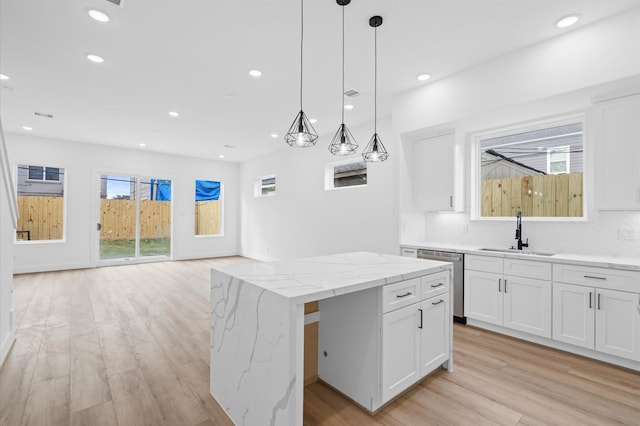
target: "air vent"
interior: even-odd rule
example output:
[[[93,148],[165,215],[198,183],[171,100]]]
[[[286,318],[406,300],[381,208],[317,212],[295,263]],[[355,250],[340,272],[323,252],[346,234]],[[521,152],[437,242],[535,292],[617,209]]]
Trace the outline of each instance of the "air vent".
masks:
[[[346,91],[345,90],[344,95],[350,98],[355,98],[361,95],[361,93],[353,89],[350,89]]]
[[[48,114],[39,112],[34,112],[34,115],[41,117],[48,118],[53,118],[53,116],[52,114]]]
[[[107,1],[118,6],[122,7],[124,2],[124,0],[105,0]]]

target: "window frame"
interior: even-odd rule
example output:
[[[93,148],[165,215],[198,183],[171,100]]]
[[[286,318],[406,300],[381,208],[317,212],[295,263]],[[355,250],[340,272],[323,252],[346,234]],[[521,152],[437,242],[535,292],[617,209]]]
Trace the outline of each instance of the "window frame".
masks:
[[[563,146],[554,148],[547,148],[547,174],[553,174],[570,173],[570,145]],[[564,171],[560,172],[551,172],[551,163],[560,163],[561,161],[552,161],[551,157],[553,153],[557,153],[555,152],[560,152],[565,154],[566,156],[565,160],[561,162],[565,162],[565,167]],[[583,137],[583,145],[584,143],[584,135]]]
[[[258,198],[267,197],[271,197],[276,196],[277,190],[277,180],[275,174],[270,174],[263,176],[257,177],[254,183],[254,197]],[[263,193],[265,187],[273,187],[273,192],[265,194]],[[264,185],[264,181],[269,179],[273,179],[275,183],[268,185]]]
[[[544,119],[535,119],[530,121],[504,125],[500,127],[469,133],[469,140],[471,152],[470,159],[471,180],[470,221],[514,221],[511,216],[482,216],[482,176],[481,157],[482,153],[481,140],[506,136],[514,134],[546,129],[574,123],[582,123],[583,133],[582,141],[583,153],[583,164],[588,165],[589,150],[586,112],[560,115]],[[591,191],[591,182],[588,167],[583,167],[583,217],[557,217],[527,216],[523,220],[539,222],[588,222],[589,195]]]
[[[368,186],[369,180],[369,170],[367,162],[361,159],[361,157],[352,157],[348,159],[335,162],[327,163],[325,166],[325,180],[324,178],[325,186],[325,191],[338,190],[350,189],[359,188],[364,188]],[[355,163],[364,163],[366,172],[367,182],[363,184],[343,186],[336,187],[334,182],[335,176],[335,168],[340,166]]]
[[[68,226],[67,214],[68,208],[67,191],[68,193],[68,168],[64,166],[56,167],[50,167],[58,169],[60,175],[64,176],[63,182],[58,181],[30,179],[27,171],[26,182],[34,182],[46,184],[58,184],[62,183],[63,192],[62,211],[62,235],[60,239],[42,240],[26,240],[18,239],[17,234],[17,230],[19,212],[18,207],[18,188],[19,182],[18,175],[20,166],[34,166],[28,161],[14,163],[13,171],[14,181],[14,186],[12,194],[15,196],[16,204],[16,228],[13,233],[13,241],[14,245],[23,245],[56,244],[67,243],[66,237]],[[43,174],[47,166],[38,166],[43,168]]]
[[[27,177],[27,181],[42,183],[60,183],[60,174],[61,167],[55,167],[41,166],[30,164],[25,164],[28,168]],[[39,166],[42,170],[42,178],[40,179],[35,178],[31,177],[31,168]],[[55,169],[58,176],[58,180],[47,179],[47,169]]]
[[[224,237],[225,225],[225,215],[224,211],[225,207],[225,203],[224,199],[225,195],[225,186],[223,181],[219,179],[208,178],[206,179],[197,178],[193,180],[194,184],[193,188],[194,202],[194,211],[192,217],[194,221],[194,224],[192,228],[194,231],[193,238],[215,238]],[[220,210],[220,232],[217,234],[200,234],[202,235],[195,234],[195,204],[197,201],[195,200],[196,182],[199,181],[203,181],[218,182],[220,185],[220,195],[218,199],[221,203]]]

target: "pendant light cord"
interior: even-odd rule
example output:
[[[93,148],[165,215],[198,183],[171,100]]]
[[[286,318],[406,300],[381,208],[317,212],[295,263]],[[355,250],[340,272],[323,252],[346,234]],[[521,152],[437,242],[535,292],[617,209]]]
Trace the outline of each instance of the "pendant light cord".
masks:
[[[342,6],[342,83],[341,106],[342,124],[344,124],[344,92],[345,92],[344,88],[345,72],[344,73],[345,65],[345,10],[345,6]]]
[[[377,134],[377,26],[374,29],[374,134]]]
[[[302,112],[303,96],[303,51],[304,29],[304,0],[301,0],[301,30],[300,55],[301,59],[300,61],[301,65],[300,76],[300,109]]]

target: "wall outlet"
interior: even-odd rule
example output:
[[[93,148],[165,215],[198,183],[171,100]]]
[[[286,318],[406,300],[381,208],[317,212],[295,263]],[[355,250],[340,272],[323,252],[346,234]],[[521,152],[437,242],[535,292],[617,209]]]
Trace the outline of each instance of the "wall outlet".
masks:
[[[618,231],[618,236],[619,240],[638,240],[639,238],[638,228],[634,227],[620,227]]]

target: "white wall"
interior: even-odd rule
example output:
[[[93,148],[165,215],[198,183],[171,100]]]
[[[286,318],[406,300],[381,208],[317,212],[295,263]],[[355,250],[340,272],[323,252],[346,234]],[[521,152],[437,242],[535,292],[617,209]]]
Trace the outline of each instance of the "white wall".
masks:
[[[0,172],[0,366],[1,366],[14,340],[14,333],[11,314],[12,302],[13,278],[13,246],[12,242],[14,227],[12,220],[8,195],[5,188],[4,175]]]
[[[514,53],[394,98],[393,115],[394,130],[402,134],[402,151],[410,151],[413,140],[443,128],[456,129],[457,137],[467,148],[464,162],[465,214],[420,213],[414,208],[409,188],[411,177],[410,162],[402,163],[400,173],[402,232],[402,242],[420,241],[453,243],[503,248],[514,244],[515,220],[500,221],[472,220],[469,212],[472,188],[471,163],[471,135],[476,132],[571,113],[587,114],[585,151],[586,169],[585,175],[588,220],[583,222],[535,222],[524,220],[524,238],[529,237],[532,250],[560,253],[599,254],[636,258],[640,256],[640,242],[618,240],[618,227],[640,227],[640,212],[598,212],[593,207],[593,177],[590,173],[596,160],[591,154],[594,141],[589,134],[589,112],[592,105],[591,98],[640,86],[640,8],[630,11]]]
[[[290,148],[283,143],[283,150],[242,164],[241,169],[242,251],[243,255],[266,260],[312,256],[354,251],[367,251],[396,254],[399,250],[397,191],[398,138],[390,130],[389,120],[378,123],[378,132],[390,154],[390,159],[382,163],[369,163],[368,168],[367,186],[324,191],[324,165],[345,158],[333,156],[328,152],[328,145],[333,135],[322,135],[314,148]],[[276,195],[269,197],[254,197],[253,186],[257,177],[276,174]],[[361,159],[360,154],[372,135],[374,126],[370,125],[350,129],[360,147],[356,159]]]
[[[99,175],[103,173],[115,174],[119,173],[171,179],[173,184],[173,259],[200,258],[238,254],[239,241],[239,223],[238,164],[126,149],[13,134],[7,134],[6,137],[14,164],[32,164],[65,168],[66,189],[65,198],[66,215],[64,225],[66,229],[66,242],[56,242],[18,243],[14,245],[15,261],[15,273],[89,267],[95,266],[97,257],[97,239],[96,224],[98,220],[99,198]],[[223,184],[224,194],[224,237],[194,237],[194,191],[196,179],[220,180]]]

